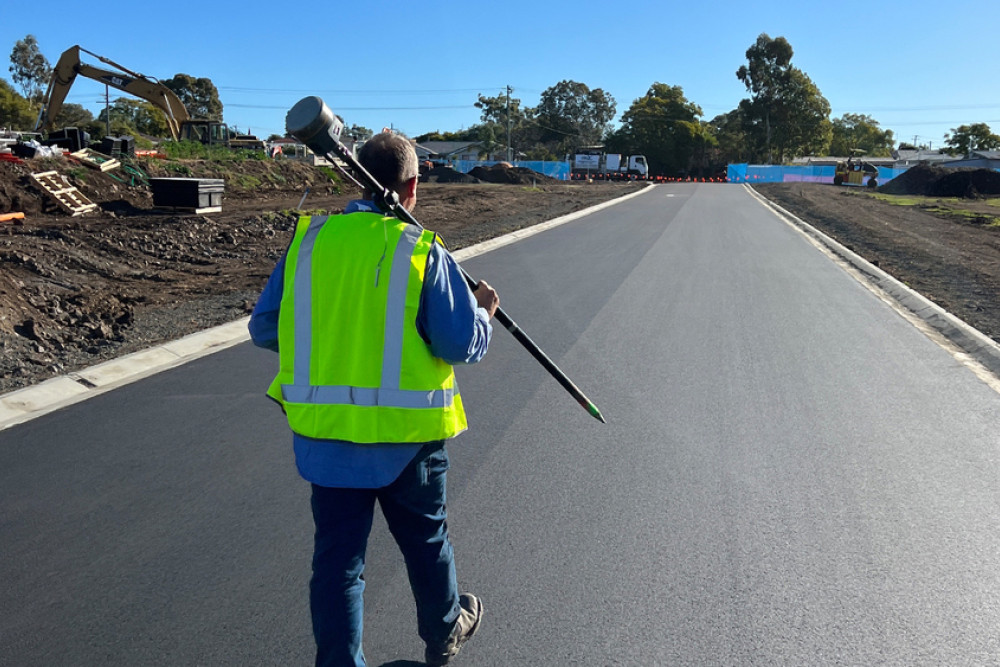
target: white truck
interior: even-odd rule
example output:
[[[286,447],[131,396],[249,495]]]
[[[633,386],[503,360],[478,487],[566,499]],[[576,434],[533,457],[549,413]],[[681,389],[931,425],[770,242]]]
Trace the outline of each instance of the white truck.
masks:
[[[610,153],[582,152],[574,155],[571,171],[572,179],[622,180],[631,179],[644,180],[649,177],[649,170],[645,155],[634,155],[624,156],[622,154]]]

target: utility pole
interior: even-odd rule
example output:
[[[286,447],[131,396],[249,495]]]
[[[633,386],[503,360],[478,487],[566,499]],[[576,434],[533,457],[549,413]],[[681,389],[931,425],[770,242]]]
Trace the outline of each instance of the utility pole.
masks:
[[[109,89],[109,85],[106,83],[105,105],[106,103],[106,136],[111,136],[110,128],[110,124]]]
[[[513,163],[513,154],[511,142],[512,126],[512,122],[510,104],[510,95],[512,91],[511,85],[506,87],[507,99],[506,98],[507,106],[507,161]]]

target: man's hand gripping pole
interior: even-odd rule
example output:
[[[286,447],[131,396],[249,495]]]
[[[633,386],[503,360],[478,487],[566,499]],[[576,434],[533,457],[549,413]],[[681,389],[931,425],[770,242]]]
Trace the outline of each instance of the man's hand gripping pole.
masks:
[[[346,163],[355,177],[347,176],[358,186],[373,193],[378,204],[399,219],[423,229],[421,224],[400,204],[396,193],[382,186],[354,157],[340,141],[343,124],[319,97],[312,96],[301,99],[286,115],[286,128],[289,134],[301,141],[316,154],[328,158],[335,157]],[[591,415],[602,422],[607,423],[600,411],[569,378],[502,309],[498,307],[494,316],[515,338],[577,401]],[[478,283],[460,267],[464,279],[474,290]]]

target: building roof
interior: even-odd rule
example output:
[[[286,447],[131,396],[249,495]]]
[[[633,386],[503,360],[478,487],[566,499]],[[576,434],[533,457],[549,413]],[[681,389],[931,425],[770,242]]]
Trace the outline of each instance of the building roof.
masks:
[[[897,161],[891,157],[871,157],[863,156],[859,157],[855,156],[851,158],[836,156],[809,156],[792,159],[792,164],[796,166],[812,166],[816,167],[827,166],[835,166],[841,163],[846,163],[850,158],[856,163],[868,163],[875,166],[886,167],[892,167]]]
[[[942,163],[942,166],[957,168],[967,167],[972,168],[997,168],[1000,164],[1000,151],[973,151],[969,155],[955,158]]]
[[[893,151],[893,155],[897,162],[910,162],[914,163],[921,162],[940,162],[953,159],[953,156],[943,153],[938,150],[912,149],[905,149]]]
[[[429,155],[446,157],[458,153],[460,153],[472,146],[480,146],[480,142],[470,141],[427,141],[417,144],[418,147],[426,150]]]

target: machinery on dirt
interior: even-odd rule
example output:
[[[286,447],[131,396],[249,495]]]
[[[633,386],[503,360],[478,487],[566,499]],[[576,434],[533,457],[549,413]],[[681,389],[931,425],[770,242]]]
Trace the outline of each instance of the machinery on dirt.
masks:
[[[644,155],[632,155],[626,156],[614,153],[605,153],[598,148],[581,148],[573,157],[571,172],[571,179],[626,180],[632,179],[645,180],[649,175],[648,164]]]
[[[847,161],[838,162],[835,168],[834,185],[863,185],[873,190],[878,184],[878,168],[874,165],[859,158],[863,151],[853,151],[859,154],[857,160],[853,154]]]
[[[262,151],[267,151],[267,146],[264,141],[252,134],[230,134],[229,143],[229,148]]]
[[[263,142],[251,135],[242,135],[234,146],[227,126],[220,121],[191,118],[177,94],[155,79],[132,71],[108,59],[75,45],[62,54],[54,69],[35,128],[36,131],[51,130],[68,93],[77,76],[81,75],[145,100],[164,112],[173,140],[188,140],[210,145],[263,149]],[[118,71],[107,70],[81,62],[80,55],[81,50]]]

